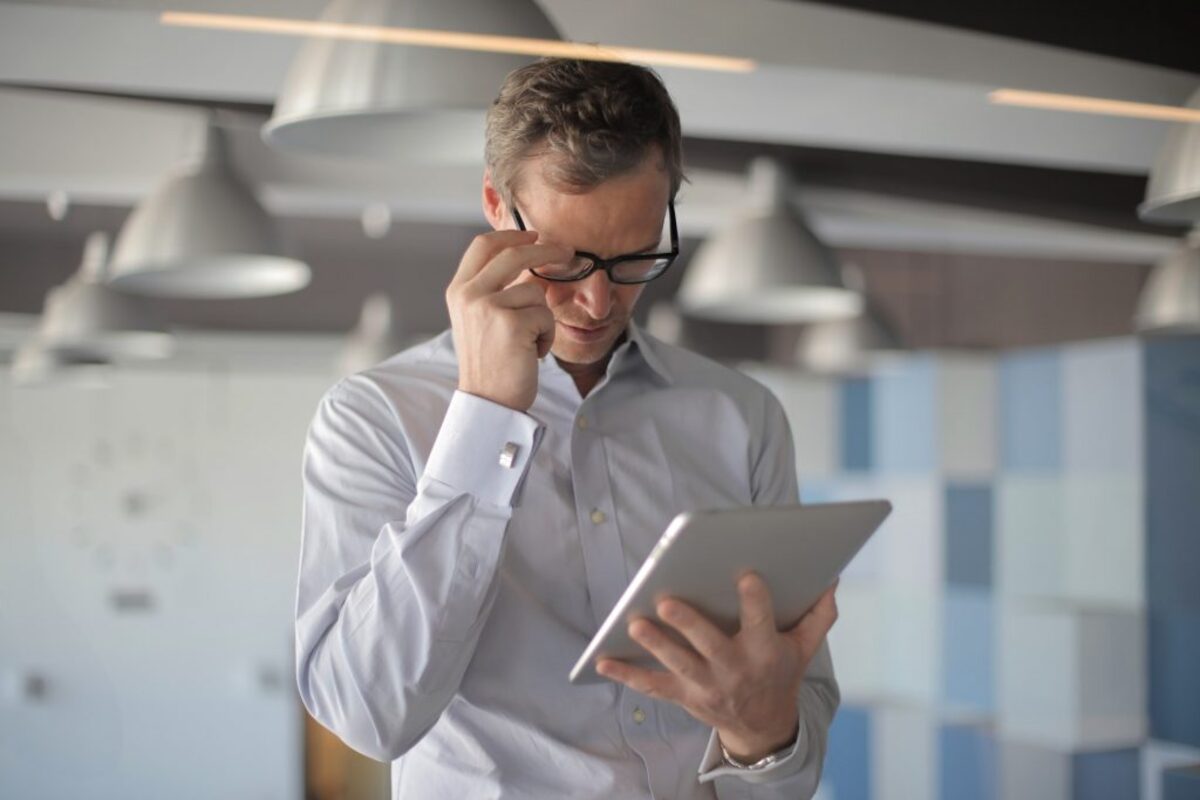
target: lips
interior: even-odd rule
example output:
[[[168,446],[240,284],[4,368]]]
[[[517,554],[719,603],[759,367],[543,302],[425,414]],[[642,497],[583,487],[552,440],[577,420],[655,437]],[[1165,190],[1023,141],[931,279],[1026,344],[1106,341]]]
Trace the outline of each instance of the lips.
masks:
[[[578,340],[587,342],[594,341],[601,339],[609,328],[610,324],[603,325],[589,328],[571,325],[564,322],[559,323],[568,335]]]

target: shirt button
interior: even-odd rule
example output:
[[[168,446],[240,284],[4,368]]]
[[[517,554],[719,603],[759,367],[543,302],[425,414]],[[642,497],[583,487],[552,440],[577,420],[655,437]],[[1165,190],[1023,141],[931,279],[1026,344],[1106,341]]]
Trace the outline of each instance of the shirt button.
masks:
[[[635,723],[639,725],[643,723],[646,719],[646,715],[644,711],[639,707],[635,707],[632,713],[632,716]]]
[[[582,415],[577,418],[577,425],[579,429],[584,430],[588,428],[589,423],[587,417]]]
[[[596,509],[591,512],[590,518],[593,523],[598,525],[603,524],[606,520],[606,515],[600,510]]]

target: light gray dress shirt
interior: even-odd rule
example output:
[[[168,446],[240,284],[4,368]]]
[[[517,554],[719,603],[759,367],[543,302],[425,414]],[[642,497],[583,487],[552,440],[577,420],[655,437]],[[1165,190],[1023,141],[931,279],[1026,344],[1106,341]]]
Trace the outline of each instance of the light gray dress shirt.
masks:
[[[779,402],[756,381],[693,353],[664,344],[631,325],[600,383],[585,399],[552,356],[540,360],[538,396],[527,414],[457,391],[457,364],[450,332],[337,384],[320,403],[305,448],[303,525],[296,620],[297,684],[308,711],[357,751],[390,763],[395,798],[808,798],[821,777],[827,730],[840,699],[827,647],[820,649],[796,698],[801,724],[796,745],[774,766],[752,773],[724,766],[715,732],[670,702],[654,700],[614,683],[571,686],[567,674],[673,516],[685,510],[799,502],[791,433]]]

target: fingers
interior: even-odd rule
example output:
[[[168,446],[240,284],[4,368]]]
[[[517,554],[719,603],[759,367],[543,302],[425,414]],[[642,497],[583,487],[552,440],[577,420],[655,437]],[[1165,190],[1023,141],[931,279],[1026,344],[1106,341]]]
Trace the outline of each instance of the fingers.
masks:
[[[518,245],[533,243],[537,237],[536,232],[529,231],[505,230],[481,234],[474,238],[463,255],[452,282],[466,282],[472,278],[496,255],[506,248]]]
[[[695,683],[702,681],[708,672],[703,661],[694,653],[681,646],[666,635],[658,626],[646,619],[637,619],[629,627],[629,632],[632,638],[646,649],[668,670],[684,680]]]
[[[545,355],[549,350],[554,338],[555,330],[555,321],[552,313],[543,301],[540,305],[536,304],[520,308],[509,309],[504,312],[512,320],[511,324],[518,329],[517,331],[523,340],[536,346],[539,358]]]
[[[470,294],[489,294],[505,288],[526,269],[569,259],[574,255],[573,250],[557,244],[524,241],[512,243],[496,252],[491,249],[491,243],[485,248],[481,245],[481,255],[490,259],[477,268],[467,264],[468,256],[464,256],[460,269],[466,277],[454,279],[470,289]],[[497,236],[501,233],[508,234],[513,232],[494,232],[484,236]]]
[[[546,302],[544,289],[536,283],[518,283],[496,293],[493,297],[494,302],[501,307],[515,309],[531,307],[548,307]]]
[[[485,297],[479,297],[462,307],[461,313],[467,316],[476,315],[491,318],[500,325],[499,331],[504,334],[515,335],[521,340],[529,344],[537,343],[539,359],[547,353],[554,339],[555,319],[545,300],[544,290],[535,283],[521,283]]]
[[[835,594],[837,585],[836,581],[818,600],[813,607],[786,635],[800,645],[802,652],[809,655],[816,651],[838,618],[838,613]]]
[[[723,667],[729,665],[734,659],[734,646],[732,640],[705,617],[687,604],[674,598],[668,598],[658,603],[657,610],[660,617],[679,632],[697,652],[710,662]]]
[[[742,631],[754,636],[766,634],[772,636],[777,635],[777,628],[770,591],[764,580],[756,573],[750,572],[740,578],[737,585],[740,601],[740,622]]]
[[[663,699],[677,703],[681,701],[682,695],[677,678],[671,673],[640,668],[615,659],[601,659],[597,665],[597,671],[601,676],[622,684],[648,697]]]

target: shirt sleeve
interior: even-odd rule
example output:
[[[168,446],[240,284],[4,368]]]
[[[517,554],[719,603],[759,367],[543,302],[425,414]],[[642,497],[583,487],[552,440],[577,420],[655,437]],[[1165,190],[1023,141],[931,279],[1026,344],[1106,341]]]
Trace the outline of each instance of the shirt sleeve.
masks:
[[[829,727],[841,700],[828,644],[824,642],[810,663],[796,699],[799,722],[798,735],[791,748],[770,767],[752,771],[725,766],[716,730],[712,731],[699,771],[700,782],[713,782],[719,800],[778,800],[813,797],[819,785],[825,757]],[[766,406],[762,418],[762,437],[753,450],[751,468],[751,495],[755,505],[779,505],[798,504],[799,498],[792,433],[781,404],[770,392],[764,390]]]
[[[323,400],[310,427],[303,460],[303,515],[296,615],[296,678],[301,698],[312,716],[361,753],[384,762],[400,757],[432,727],[458,688],[494,599],[508,521],[543,428],[531,417],[461,391],[453,395],[422,473],[417,475],[401,421],[379,388],[358,375],[336,386]]]

